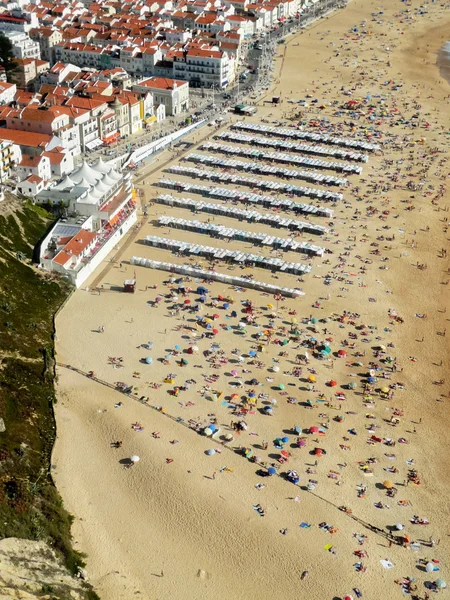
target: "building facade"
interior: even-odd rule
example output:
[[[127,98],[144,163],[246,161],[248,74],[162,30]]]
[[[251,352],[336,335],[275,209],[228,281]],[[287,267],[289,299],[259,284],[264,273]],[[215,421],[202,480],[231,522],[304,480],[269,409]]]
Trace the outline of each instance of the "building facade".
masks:
[[[14,56],[20,59],[40,59],[40,48],[39,43],[34,41],[25,33],[17,31],[11,31],[6,33],[6,35],[9,39],[11,43]]]
[[[132,90],[140,93],[151,92],[155,104],[164,104],[166,115],[174,116],[189,110],[189,82],[184,81],[158,77],[151,77],[133,85]]]

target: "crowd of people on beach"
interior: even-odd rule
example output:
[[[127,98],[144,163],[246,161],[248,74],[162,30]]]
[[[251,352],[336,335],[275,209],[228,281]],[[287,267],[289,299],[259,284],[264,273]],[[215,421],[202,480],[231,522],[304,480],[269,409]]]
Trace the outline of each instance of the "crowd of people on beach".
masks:
[[[326,541],[325,550],[332,555],[340,555],[339,540],[351,530],[353,566],[359,582],[350,592],[358,598],[371,597],[364,574],[395,568],[394,557],[409,552],[408,563],[416,576],[396,573],[392,579],[409,597],[424,600],[447,587],[439,572],[445,569],[437,526],[418,508],[429,501],[423,491],[431,486],[421,451],[426,414],[418,413],[409,397],[417,392],[414,373],[428,357],[420,346],[432,333],[428,324],[432,316],[418,299],[409,315],[405,313],[389,271],[403,269],[406,277],[428,277],[431,269],[419,253],[425,245],[440,259],[446,260],[447,248],[434,245],[436,237],[447,230],[446,182],[448,171],[446,128],[424,108],[428,91],[420,82],[414,83],[415,99],[403,86],[401,75],[390,72],[395,28],[413,25],[421,16],[421,7],[408,5],[396,12],[396,23],[387,22],[381,10],[369,20],[352,25],[341,40],[329,41],[331,68],[353,74],[350,83],[341,84],[338,73],[331,82],[319,71],[306,90],[290,92],[293,100],[303,95],[318,109],[305,126],[327,134],[377,141],[381,148],[376,156],[371,156],[360,179],[349,184],[322,240],[329,252],[309,261],[326,287],[313,298],[304,283],[307,299],[294,300],[248,291],[244,288],[224,289],[224,284],[172,275],[141,292],[150,320],[164,331],[164,342],[142,341],[143,365],[130,365],[127,357],[107,357],[110,368],[122,370],[136,381],[116,382],[118,390],[176,421],[189,434],[208,438],[207,456],[219,455],[224,462],[229,451],[254,465],[254,503],[247,508],[271,528],[271,512],[266,503],[273,478],[282,478],[293,490],[293,500],[302,503],[302,494],[314,494],[330,503],[352,522],[348,531],[325,521],[298,524],[302,530],[316,528]],[[421,393],[431,395],[434,384],[442,392],[429,402],[446,400],[445,376],[435,375],[444,367],[446,326],[436,332],[437,362],[432,363]],[[372,537],[382,538],[390,558],[374,559]],[[409,220],[431,208],[442,217],[411,226]],[[409,327],[421,332],[412,350],[401,345]],[[152,418],[150,411],[147,426],[143,419],[130,423],[130,429],[146,437]],[[166,438],[163,429],[150,433],[151,438],[175,446],[180,440]],[[299,572],[299,582],[314,577],[314,564]],[[225,465],[208,478],[214,482],[232,471]],[[164,376],[158,379],[150,372],[156,362],[164,365]],[[248,280],[259,277],[257,268],[243,264]],[[110,443],[113,449],[134,452],[115,437]],[[384,30],[388,32],[390,46],[378,54]],[[372,65],[358,55],[369,48],[374,57]],[[296,534],[289,527],[275,530],[288,539]],[[349,472],[360,477],[357,485],[348,485]],[[177,468],[177,459],[163,457],[169,468]],[[362,503],[369,520],[358,517]],[[345,225],[350,233],[345,240],[339,224]],[[221,270],[220,262],[207,265],[212,270]],[[180,258],[192,265],[199,260]],[[102,324],[97,331],[109,334]],[[167,339],[176,341],[169,349]],[[322,31],[320,41],[328,41]]]

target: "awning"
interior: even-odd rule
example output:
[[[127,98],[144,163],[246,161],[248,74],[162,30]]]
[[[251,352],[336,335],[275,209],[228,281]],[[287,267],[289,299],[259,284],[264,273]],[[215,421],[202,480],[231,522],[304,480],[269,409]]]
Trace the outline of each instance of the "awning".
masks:
[[[93,150],[99,146],[103,145],[103,141],[98,138],[96,139],[86,143],[85,146],[87,148],[90,150]]]
[[[117,131],[103,138],[102,141],[104,143],[109,144],[113,142],[117,139],[120,138],[120,133],[121,132]]]
[[[157,121],[157,117],[154,115],[152,116],[151,116],[145,119],[145,123],[148,124],[152,123],[153,122]]]

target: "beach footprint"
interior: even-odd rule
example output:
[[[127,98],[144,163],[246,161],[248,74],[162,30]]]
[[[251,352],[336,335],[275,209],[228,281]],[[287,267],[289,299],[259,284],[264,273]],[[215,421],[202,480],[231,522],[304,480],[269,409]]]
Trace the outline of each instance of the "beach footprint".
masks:
[[[199,569],[197,572],[197,577],[202,580],[206,580],[210,579],[211,575],[202,569]]]

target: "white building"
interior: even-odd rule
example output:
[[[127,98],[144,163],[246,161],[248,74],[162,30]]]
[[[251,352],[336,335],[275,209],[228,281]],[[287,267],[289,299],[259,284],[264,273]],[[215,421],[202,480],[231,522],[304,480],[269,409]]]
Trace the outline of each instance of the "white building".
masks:
[[[24,195],[32,198],[44,190],[46,186],[46,182],[41,178],[34,174],[22,181],[18,187],[20,193]]]
[[[81,70],[79,66],[69,63],[56,62],[52,67],[52,68],[45,72],[40,74],[40,84],[58,84],[62,82],[66,78],[69,73],[74,72],[80,72]]]
[[[55,135],[59,138],[62,147],[69,151],[75,156],[80,154],[80,133],[78,125],[71,122],[70,117],[66,108],[55,106],[43,108],[44,107],[35,108],[30,106],[23,109],[17,109],[9,114],[6,119],[7,128],[13,130],[32,132],[37,134],[41,133],[49,135]]]
[[[4,34],[10,39],[14,56],[21,59],[40,59],[40,47],[38,42],[34,41],[25,33],[17,31],[11,31]]]
[[[163,104],[165,107],[165,114],[170,116],[179,114],[189,110],[189,82],[159,77],[152,77],[139,82],[132,87],[133,91],[142,93],[149,92],[153,95],[154,104]]]
[[[109,64],[103,65],[102,59],[104,48],[87,44],[71,42],[67,42],[54,45],[55,57],[56,61],[61,62],[64,64],[70,63],[80,67],[87,67],[97,69],[114,66]]]
[[[41,245],[40,266],[45,269],[55,271],[66,277],[77,287],[81,286],[86,279],[105,258],[136,221],[136,207],[133,188],[129,173],[125,175],[114,170],[112,166],[100,160],[93,166],[89,166],[86,162],[78,169],[52,189],[42,191],[34,201],[38,202],[63,203],[77,217],[70,223],[59,221]]]
[[[24,13],[20,10],[15,10],[15,9],[10,12],[4,12],[0,14],[0,31],[4,33],[14,31],[27,33],[33,28],[38,27],[39,23],[37,15],[30,12]]]
[[[0,81],[0,105],[10,104],[15,99],[16,91],[17,93],[17,88],[16,84]]]
[[[235,73],[235,59],[224,52],[207,48],[191,48],[187,52],[179,51],[174,54],[173,72],[176,79],[189,81],[191,87],[209,87],[224,88],[234,79]]]
[[[15,171],[19,184],[18,188],[20,192],[24,193],[20,183],[27,179],[29,176],[34,175],[38,177],[45,182],[49,181],[52,175],[51,170],[51,165],[49,157],[45,155],[35,156],[23,154],[20,162],[15,166]]]

